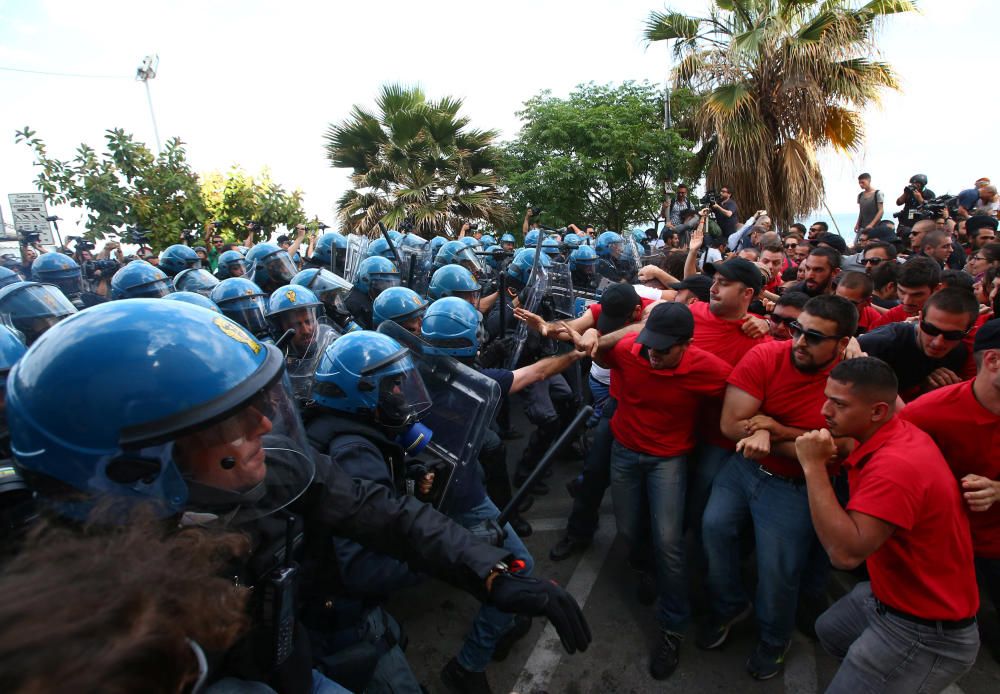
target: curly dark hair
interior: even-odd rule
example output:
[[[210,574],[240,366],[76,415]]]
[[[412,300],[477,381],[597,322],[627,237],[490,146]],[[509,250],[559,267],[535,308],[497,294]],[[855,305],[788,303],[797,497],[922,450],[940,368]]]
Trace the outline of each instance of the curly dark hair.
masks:
[[[206,651],[226,651],[249,626],[245,606],[248,595],[220,574],[224,564],[247,551],[249,544],[244,535],[197,529],[169,529],[144,511],[119,528],[71,528],[43,520],[28,536],[23,551],[4,568],[0,581],[0,691],[21,694],[71,690],[83,694],[141,692],[175,694],[195,682],[200,668],[188,639],[196,642]]]

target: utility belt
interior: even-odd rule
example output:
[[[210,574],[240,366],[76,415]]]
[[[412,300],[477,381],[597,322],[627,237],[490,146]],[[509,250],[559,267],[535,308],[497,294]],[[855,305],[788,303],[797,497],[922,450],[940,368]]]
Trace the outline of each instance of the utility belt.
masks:
[[[934,620],[918,617],[897,609],[884,603],[875,597],[876,605],[876,611],[881,615],[888,613],[915,624],[921,626],[948,631],[964,629],[975,624],[977,620],[975,615],[970,617],[958,620]]]

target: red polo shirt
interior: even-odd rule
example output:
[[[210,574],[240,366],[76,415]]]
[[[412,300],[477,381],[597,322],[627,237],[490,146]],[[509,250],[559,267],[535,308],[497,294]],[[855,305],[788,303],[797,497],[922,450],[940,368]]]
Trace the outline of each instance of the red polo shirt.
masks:
[[[907,312],[902,304],[899,304],[879,316],[879,320],[869,328],[869,330],[891,323],[905,321],[913,316]]]
[[[700,301],[690,304],[695,326],[693,344],[719,357],[734,367],[751,348],[758,344],[772,342],[769,334],[759,338],[749,338],[742,330],[742,326],[750,316],[735,321],[718,318],[711,312],[709,303]]]
[[[870,305],[865,305],[859,312],[858,328],[862,329],[858,332],[868,332],[881,323],[883,315]]]
[[[670,369],[652,369],[646,356],[642,354],[642,345],[636,342],[639,333],[623,337],[603,358],[612,372],[612,382],[618,384],[617,407],[610,424],[613,435],[620,444],[631,450],[662,457],[671,457],[689,453],[695,446],[694,423],[705,402],[722,398],[731,367],[719,358],[693,345],[688,347],[677,367]]]
[[[597,301],[587,307],[593,316],[595,323],[595,327],[602,311],[602,306]],[[617,400],[619,396],[618,390],[612,377],[609,383],[609,395]],[[640,299],[643,313],[648,306],[657,302],[657,300],[644,298],[640,297]],[[636,321],[630,321],[625,325],[632,325]]]
[[[828,374],[840,360],[836,360],[825,369],[814,373],[804,373],[797,369],[792,362],[792,340],[767,342],[751,349],[733,370],[728,382],[732,386],[736,387],[761,401],[760,413],[771,417],[786,426],[808,430],[819,429],[825,427],[825,419],[820,412],[826,398],[824,392]],[[797,459],[771,454],[759,462],[775,474],[789,477],[802,477],[803,473]]]
[[[932,620],[960,620],[977,614],[979,602],[969,525],[960,494],[951,471],[932,439],[914,425],[895,417],[852,453],[844,463],[848,470],[850,498],[846,509],[875,517],[895,526],[895,532],[866,560],[874,595],[887,605],[915,616]]]
[[[898,414],[901,418],[915,425],[931,436],[943,454],[955,477],[959,479],[970,473],[993,480],[1000,479],[1000,417],[985,409],[973,395],[973,380],[932,390],[909,404]],[[962,502],[968,514],[976,557],[1000,559],[1000,504],[995,504],[984,512],[969,512],[967,505]]]

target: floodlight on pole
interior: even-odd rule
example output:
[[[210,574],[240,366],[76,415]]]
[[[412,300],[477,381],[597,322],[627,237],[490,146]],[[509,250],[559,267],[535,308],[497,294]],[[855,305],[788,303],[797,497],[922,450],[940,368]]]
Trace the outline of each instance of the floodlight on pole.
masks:
[[[149,85],[149,80],[156,77],[158,65],[158,54],[144,56],[142,62],[136,72],[136,80],[144,82],[157,148],[157,153],[162,152],[162,148],[159,135],[153,107]]]

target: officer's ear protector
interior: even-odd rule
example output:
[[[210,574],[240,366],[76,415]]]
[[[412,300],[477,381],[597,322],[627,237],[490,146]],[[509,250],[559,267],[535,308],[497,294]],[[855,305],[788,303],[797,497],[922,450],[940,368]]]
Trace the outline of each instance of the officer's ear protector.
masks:
[[[429,428],[420,422],[416,422],[407,430],[397,437],[397,441],[403,448],[407,457],[414,457],[420,454],[432,439],[433,433]]]

